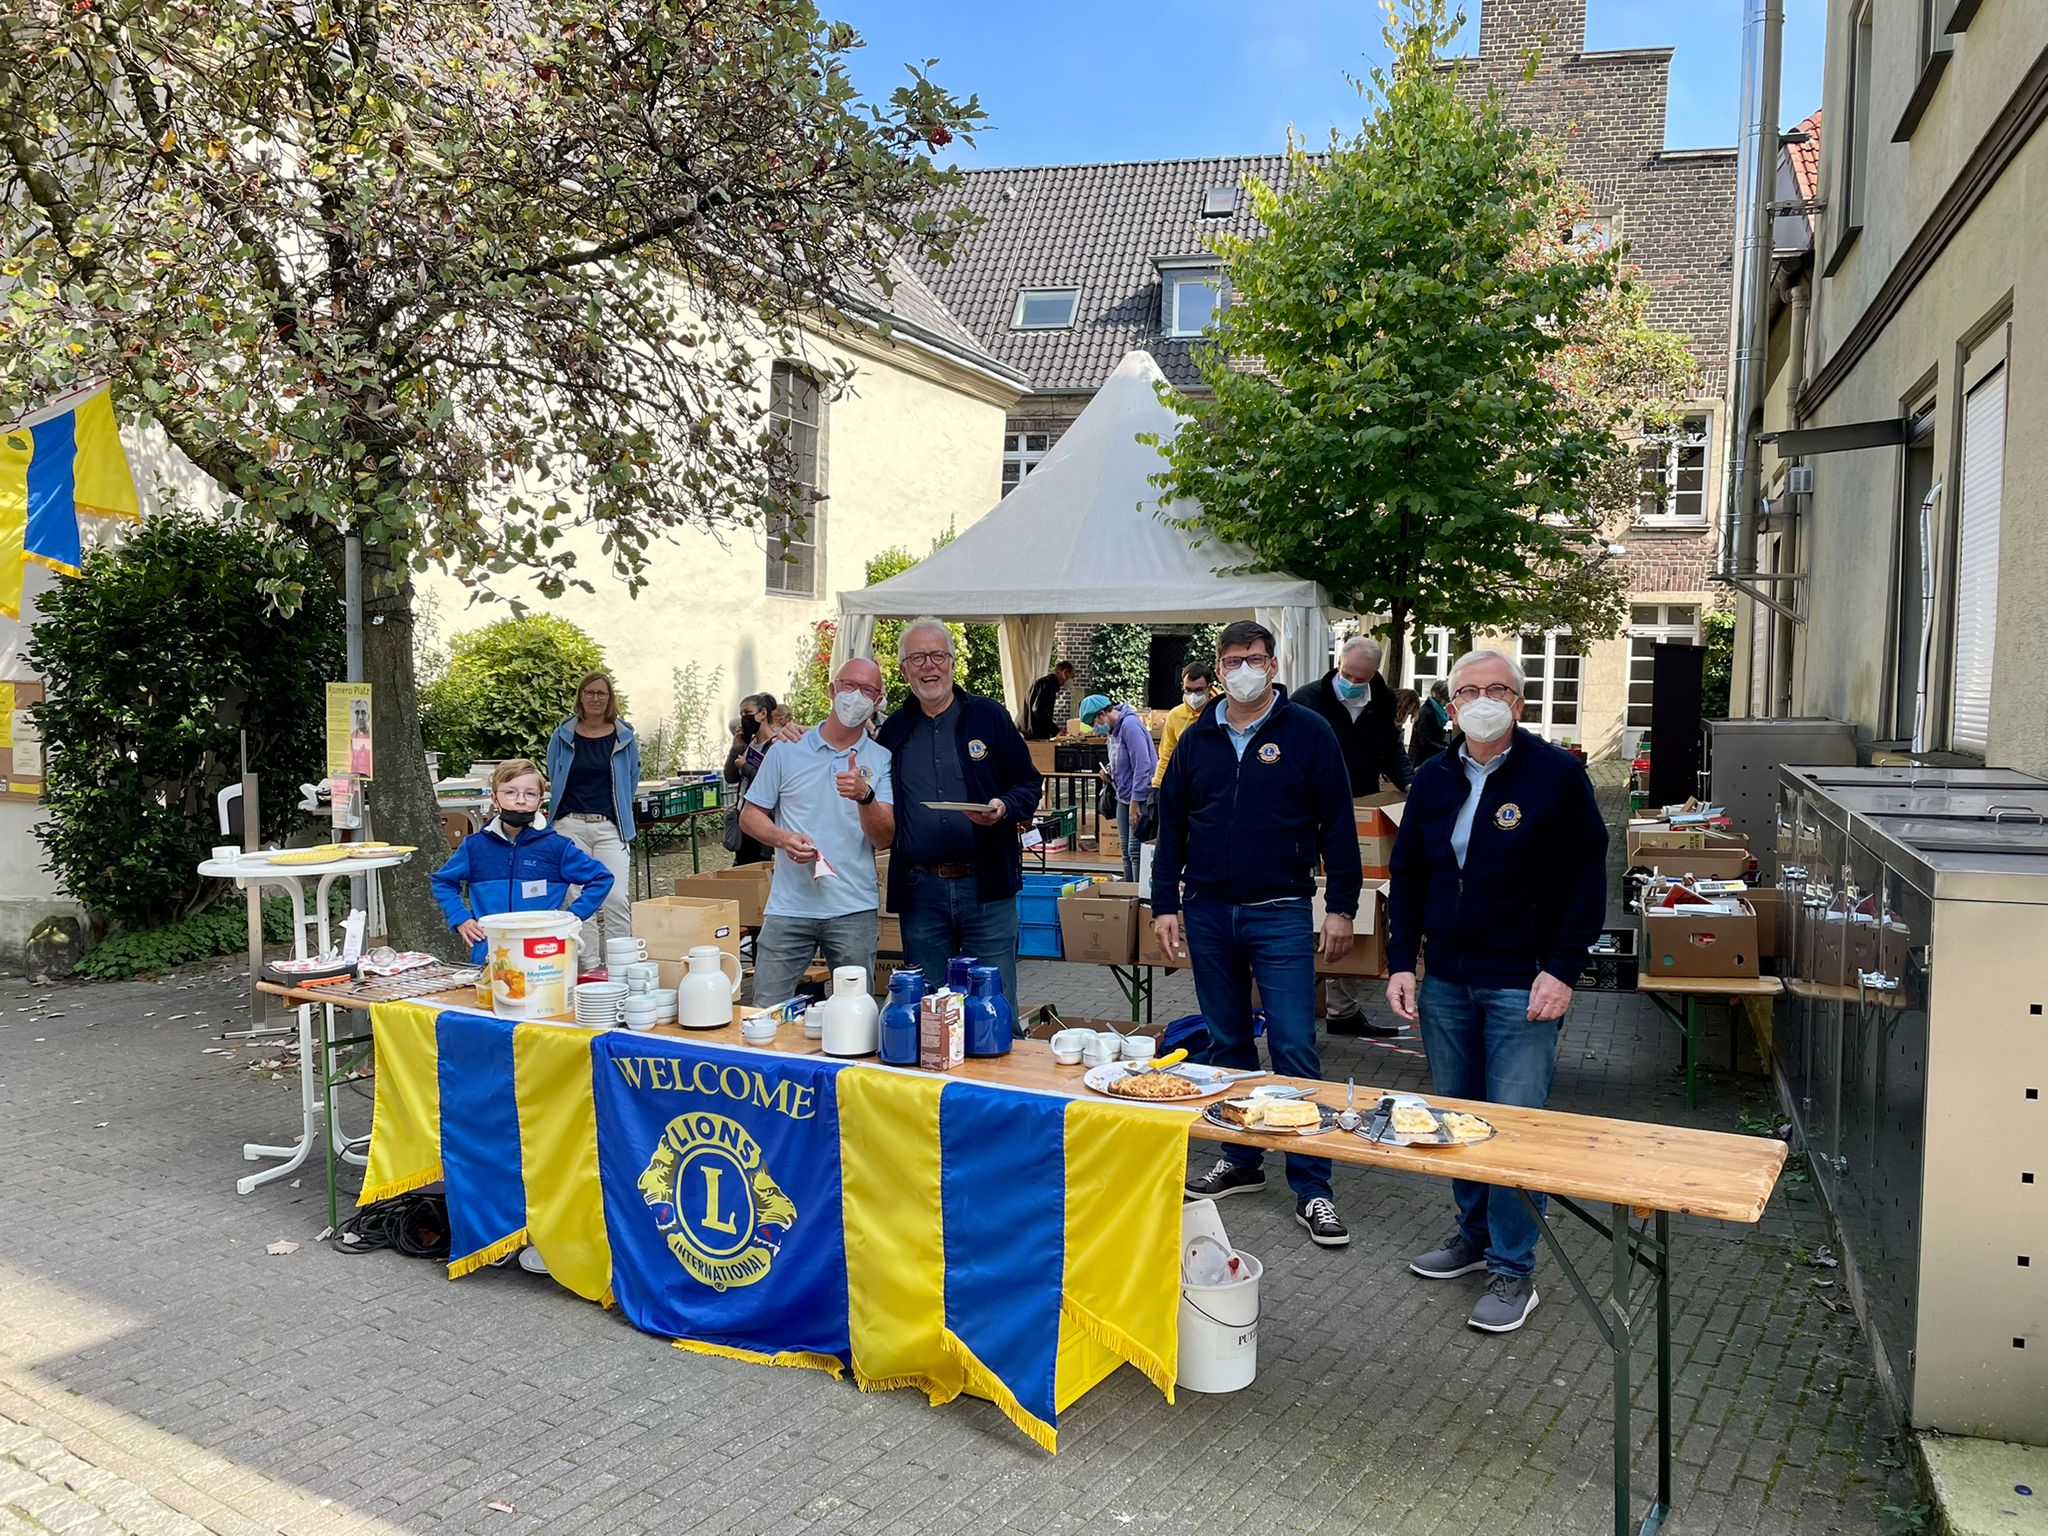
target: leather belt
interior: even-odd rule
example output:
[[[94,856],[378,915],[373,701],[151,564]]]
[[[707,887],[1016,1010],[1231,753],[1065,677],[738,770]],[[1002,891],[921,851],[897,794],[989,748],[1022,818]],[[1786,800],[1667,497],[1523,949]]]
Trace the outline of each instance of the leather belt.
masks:
[[[942,878],[952,879],[968,877],[979,873],[976,865],[969,863],[912,863],[910,868]]]

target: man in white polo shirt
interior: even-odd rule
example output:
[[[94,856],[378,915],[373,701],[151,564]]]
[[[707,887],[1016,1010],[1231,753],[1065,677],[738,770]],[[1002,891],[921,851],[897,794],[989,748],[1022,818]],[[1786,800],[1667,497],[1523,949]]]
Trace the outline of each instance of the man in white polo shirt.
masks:
[[[874,853],[889,847],[895,835],[889,752],[868,736],[863,728],[883,697],[881,673],[875,661],[848,659],[833,680],[831,716],[797,740],[776,742],[765,755],[741,811],[741,831],[775,852],[775,867],[762,928],[755,942],[754,1002],[765,1006],[787,1000],[820,950],[830,967],[857,966],[872,975],[878,941],[879,896]]]

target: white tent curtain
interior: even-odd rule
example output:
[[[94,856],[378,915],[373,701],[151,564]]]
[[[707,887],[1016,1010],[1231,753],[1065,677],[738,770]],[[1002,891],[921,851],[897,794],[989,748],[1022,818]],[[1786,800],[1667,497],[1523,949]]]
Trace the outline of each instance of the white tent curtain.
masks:
[[[1049,662],[1056,631],[1057,615],[1010,616],[999,626],[999,657],[1006,705],[1013,715],[1021,719],[1028,690]]]
[[[1274,634],[1276,650],[1279,659],[1278,680],[1292,691],[1320,677],[1328,669],[1332,631],[1326,610],[1320,607],[1287,606],[1283,607],[1262,607],[1255,610],[1255,619]]]

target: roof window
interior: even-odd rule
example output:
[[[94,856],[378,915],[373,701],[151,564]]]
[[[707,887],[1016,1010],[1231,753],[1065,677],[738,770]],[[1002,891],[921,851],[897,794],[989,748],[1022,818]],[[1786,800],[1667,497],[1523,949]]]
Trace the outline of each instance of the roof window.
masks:
[[[1066,329],[1072,326],[1078,302],[1079,288],[1025,288],[1020,291],[1010,328],[1019,330]]]
[[[1235,186],[1209,188],[1204,195],[1201,217],[1205,219],[1231,217],[1237,212],[1239,191]]]

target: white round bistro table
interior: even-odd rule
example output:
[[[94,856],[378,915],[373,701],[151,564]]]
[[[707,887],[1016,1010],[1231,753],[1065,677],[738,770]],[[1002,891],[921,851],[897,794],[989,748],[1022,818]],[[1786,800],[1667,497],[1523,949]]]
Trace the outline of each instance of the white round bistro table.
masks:
[[[334,880],[394,867],[410,859],[410,853],[286,865],[250,859],[202,861],[197,870],[203,876],[233,881],[242,890],[274,885],[284,890],[292,904],[294,957],[304,961],[334,950],[329,899]],[[282,1160],[236,1181],[237,1192],[247,1195],[261,1185],[297,1171],[316,1148],[327,1120],[325,1043],[331,1035],[333,1006],[321,1005],[324,1014],[316,1031],[313,1004],[297,1006],[302,1124],[299,1139],[289,1146],[247,1143],[242,1150],[245,1161]],[[360,1165],[365,1157],[350,1146],[335,1122],[334,1153]],[[261,956],[251,956],[252,965],[259,966],[259,980]],[[311,903],[306,886],[313,884]]]

